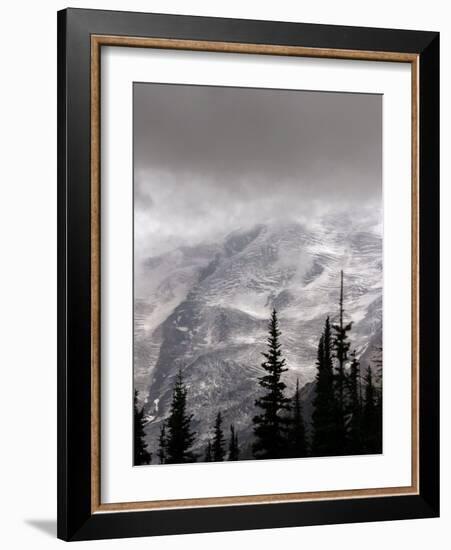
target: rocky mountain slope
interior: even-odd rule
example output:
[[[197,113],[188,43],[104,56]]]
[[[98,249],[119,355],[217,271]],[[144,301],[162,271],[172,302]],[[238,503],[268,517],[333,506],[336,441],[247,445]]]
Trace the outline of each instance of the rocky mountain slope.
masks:
[[[249,445],[254,407],[267,331],[267,325],[271,309],[275,307],[279,314],[282,346],[289,370],[284,377],[291,394],[298,378],[306,396],[311,393],[311,385],[305,386],[314,379],[316,348],[325,318],[329,314],[333,320],[338,310],[339,272],[344,269],[346,319],[354,322],[351,334],[352,346],[365,361],[381,343],[382,327],[382,238],[375,214],[372,223],[371,216],[362,216],[358,222],[350,215],[330,215],[310,224],[288,221],[263,224],[229,234],[220,242],[180,248],[164,255],[148,259],[142,267],[135,288],[134,364],[135,387],[145,408],[148,421],[146,428],[149,447],[154,452],[161,423],[168,413],[174,379],[178,369],[182,369],[189,391],[187,404],[194,415],[193,426],[198,435],[198,451],[204,445],[218,409],[223,413],[226,428],[233,421],[243,445]]]

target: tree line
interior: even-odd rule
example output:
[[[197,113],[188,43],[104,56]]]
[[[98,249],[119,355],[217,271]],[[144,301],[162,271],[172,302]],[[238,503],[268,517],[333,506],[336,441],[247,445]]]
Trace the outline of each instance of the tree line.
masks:
[[[184,383],[181,370],[179,370],[173,390],[170,412],[168,418],[162,422],[159,435],[157,456],[160,464],[172,464],[196,462],[200,457],[205,462],[221,461],[226,460],[235,461],[239,459],[240,453],[238,439],[234,424],[230,424],[230,435],[227,448],[223,428],[223,420],[221,412],[217,413],[212,430],[212,437],[208,439],[203,457],[192,450],[196,435],[191,428],[192,414],[187,413],[187,389]],[[144,430],[145,422],[143,408],[139,408],[137,402],[137,393],[135,390],[134,411],[134,465],[150,464],[153,455],[147,449]]]
[[[288,396],[283,376],[287,369],[280,339],[282,335],[276,309],[273,309],[269,323],[264,360],[261,365],[263,372],[258,381],[261,391],[255,401],[256,413],[252,420],[254,439],[251,452],[256,459],[295,458],[311,456],[330,456],[364,454],[374,454],[382,452],[382,390],[376,386],[372,367],[368,365],[363,377],[355,349],[351,351],[350,333],[352,329],[352,322],[345,322],[343,275],[341,270],[340,282],[339,313],[337,323],[333,324],[326,318],[318,343],[316,365],[315,389],[310,435],[306,430],[302,400],[298,379],[294,395]],[[224,433],[222,412],[218,411],[203,452],[197,454],[193,451],[196,435],[191,426],[193,415],[187,411],[187,389],[180,369],[175,381],[169,415],[162,423],[159,435],[157,457],[160,464],[188,463],[198,461],[210,462],[239,459],[241,451],[235,425],[230,424],[228,438]],[[134,465],[149,464],[152,458],[144,438],[145,417],[143,409],[138,407],[135,391],[134,422]]]

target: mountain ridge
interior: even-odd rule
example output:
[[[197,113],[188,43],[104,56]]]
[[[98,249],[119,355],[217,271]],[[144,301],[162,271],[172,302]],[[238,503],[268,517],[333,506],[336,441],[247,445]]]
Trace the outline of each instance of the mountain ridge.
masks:
[[[311,225],[290,221],[262,224],[228,234],[220,242],[180,248],[146,262],[141,273],[147,284],[141,284],[135,300],[134,349],[135,385],[147,416],[146,436],[151,450],[155,452],[159,426],[168,413],[174,378],[179,369],[183,371],[188,389],[188,401],[198,436],[198,451],[204,444],[217,411],[222,410],[227,425],[233,422],[244,443],[249,440],[262,360],[270,311],[275,306],[279,314],[282,347],[289,369],[285,377],[288,391],[293,393],[297,377],[303,387],[314,380],[317,344],[325,318],[329,315],[333,321],[338,311],[339,271],[343,268],[345,275],[345,312],[354,325],[350,337],[358,356],[370,353],[369,348],[381,345],[382,331],[382,237],[377,231],[368,230],[369,223],[331,217]]]

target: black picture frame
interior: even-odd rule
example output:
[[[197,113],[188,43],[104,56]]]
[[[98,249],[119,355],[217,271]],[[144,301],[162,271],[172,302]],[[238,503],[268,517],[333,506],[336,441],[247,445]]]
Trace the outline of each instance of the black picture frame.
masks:
[[[80,540],[268,528],[310,525],[437,517],[439,513],[439,33],[429,32],[200,17],[77,9],[69,9],[58,12],[58,537],[65,540]],[[413,495],[192,508],[93,513],[91,503],[91,353],[92,340],[91,313],[91,95],[91,35],[105,35],[289,46],[342,50],[409,53],[418,55],[419,65],[419,242],[419,342],[419,494]]]

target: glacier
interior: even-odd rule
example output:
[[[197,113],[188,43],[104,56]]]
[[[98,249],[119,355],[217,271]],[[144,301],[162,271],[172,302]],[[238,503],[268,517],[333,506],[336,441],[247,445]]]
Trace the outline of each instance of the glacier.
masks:
[[[350,336],[352,345],[365,368],[382,344],[382,266],[383,260],[381,214],[378,210],[357,212],[333,212],[309,221],[277,220],[239,229],[214,242],[180,247],[155,257],[146,258],[135,272],[134,329],[134,385],[147,418],[146,439],[155,461],[160,424],[168,416],[174,378],[181,368],[188,390],[188,406],[193,415],[193,428],[197,434],[196,450],[202,453],[218,410],[223,414],[226,437],[230,423],[235,424],[244,458],[249,457],[252,434],[252,418],[255,413],[254,402],[259,388],[257,380],[262,373],[261,365],[271,308],[277,308],[280,323],[282,349],[289,370],[283,375],[289,393],[293,393],[298,378],[301,386],[307,425],[310,417],[317,344],[326,316],[334,321],[338,313],[340,270],[344,271],[344,302],[347,321],[354,321]]]

